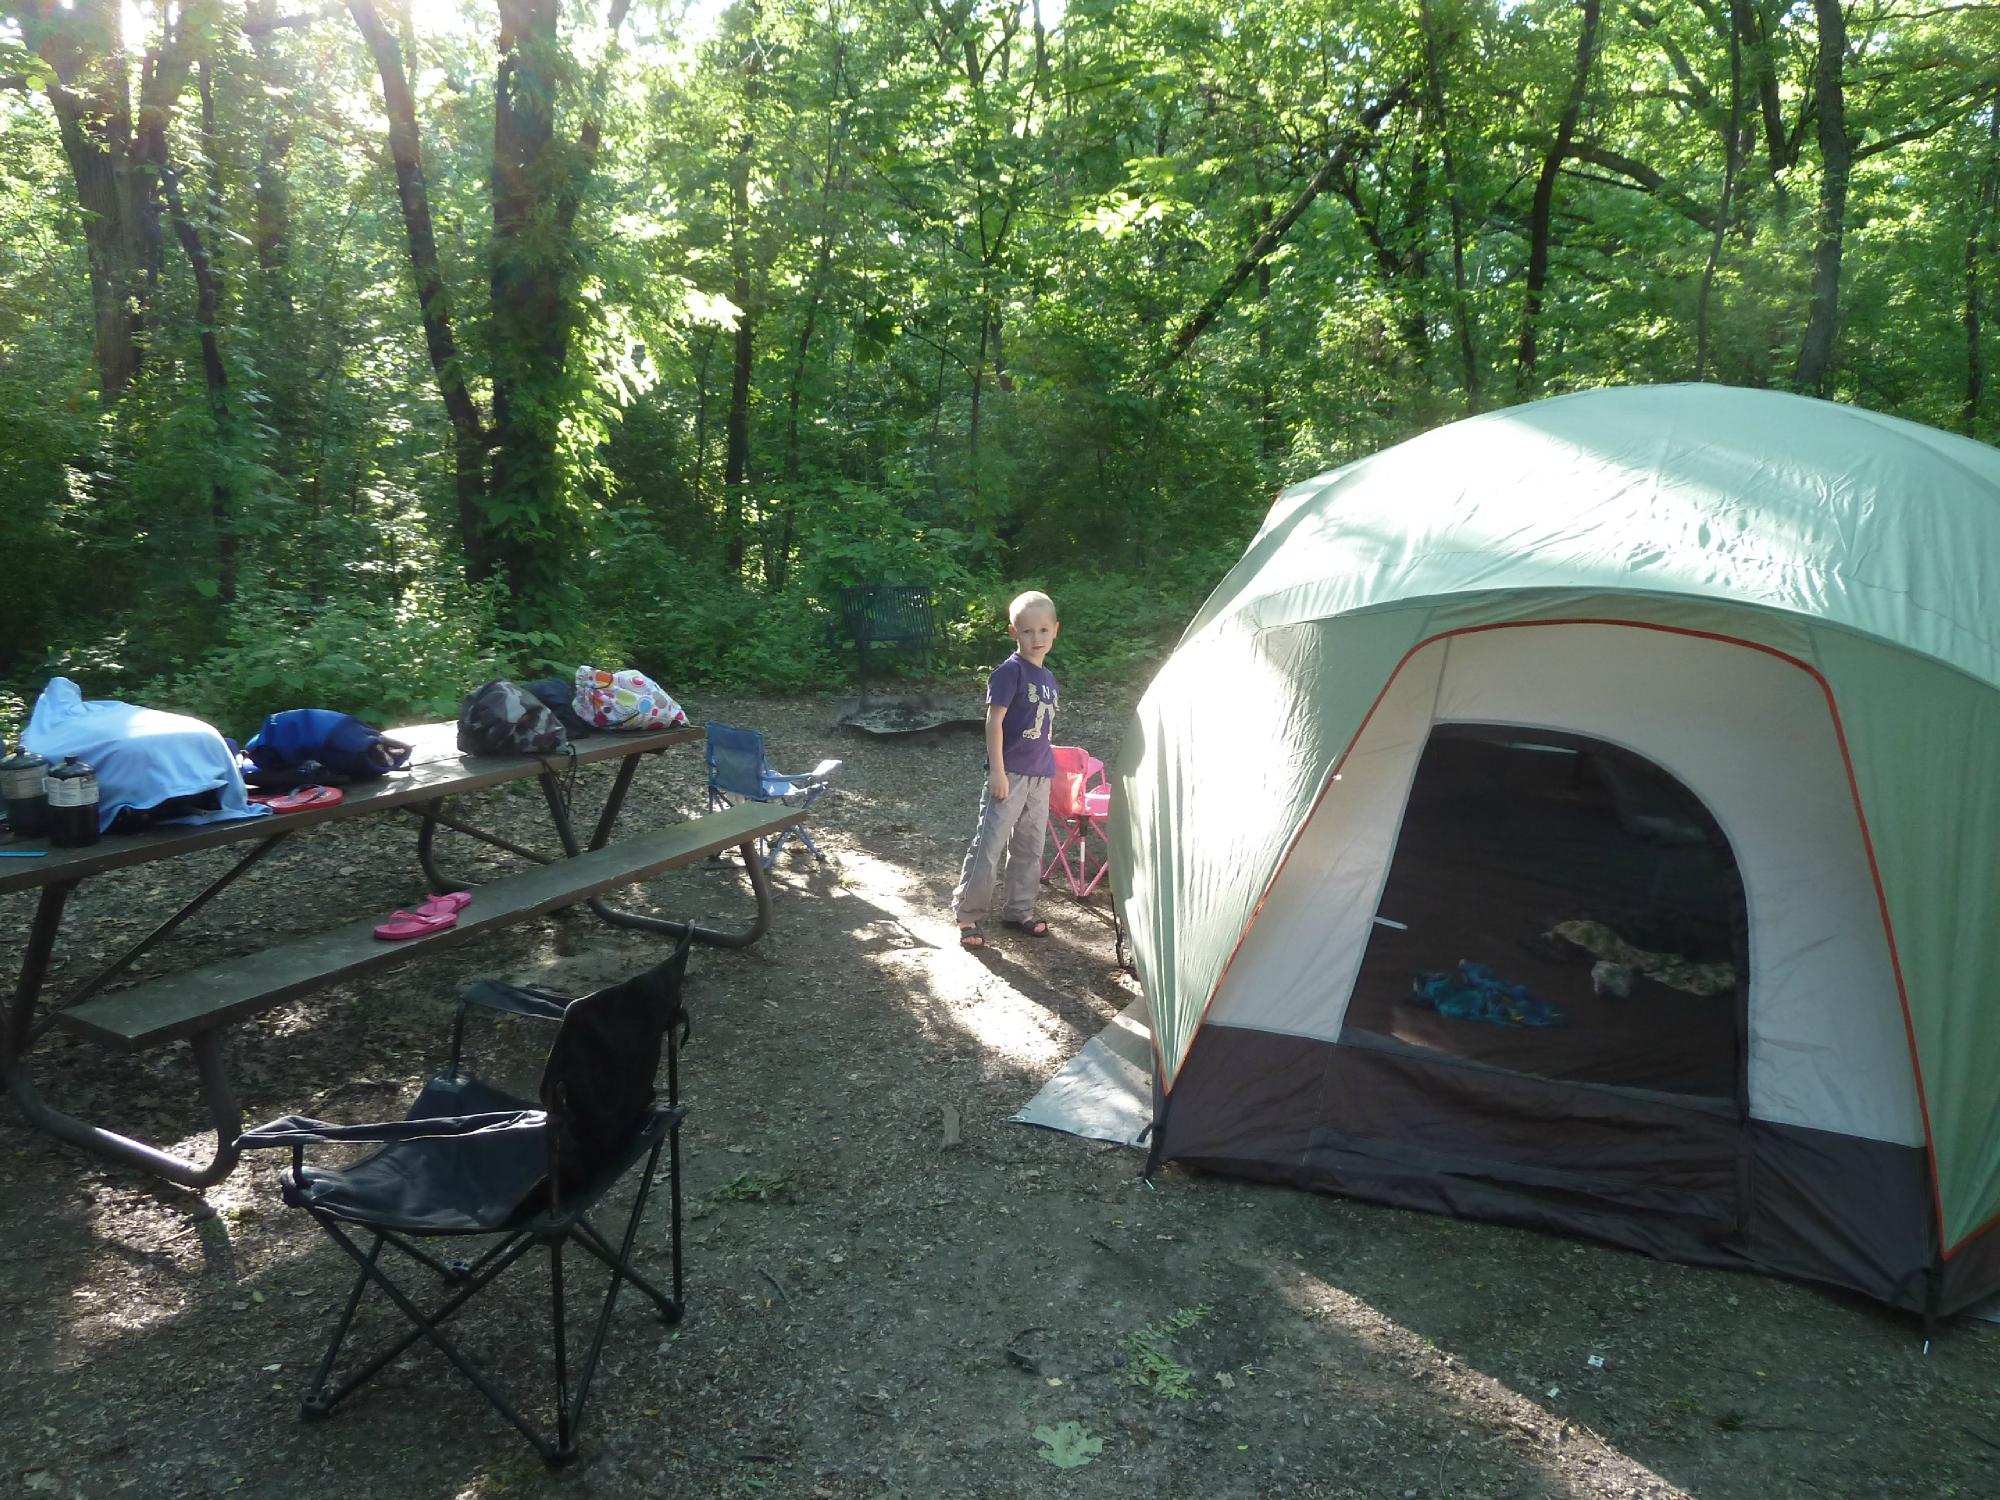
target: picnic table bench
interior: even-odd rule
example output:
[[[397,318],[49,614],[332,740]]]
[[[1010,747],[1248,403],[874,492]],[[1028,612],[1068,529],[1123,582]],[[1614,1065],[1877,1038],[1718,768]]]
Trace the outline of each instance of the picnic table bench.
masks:
[[[349,787],[339,805],[282,815],[108,837],[84,849],[50,849],[42,858],[0,861],[0,892],[39,891],[14,993],[0,1016],[0,1081],[30,1122],[63,1140],[193,1189],[213,1185],[235,1168],[241,1119],[220,1046],[228,1027],[294,998],[476,940],[516,921],[582,904],[605,922],[723,946],[747,946],[765,935],[773,915],[769,881],[755,853],[756,842],[803,820],[803,809],[750,802],[614,841],[615,824],[641,757],[704,738],[700,728],[597,735],[577,740],[572,757],[460,756],[453,724],[392,730],[414,749],[407,771]],[[525,859],[529,869],[477,885],[477,898],[446,931],[399,942],[377,940],[372,918],[107,992],[106,987],[277,846],[308,827],[397,811],[418,818],[417,861],[433,891],[465,888],[439,869],[434,842],[438,828],[449,828]],[[52,1026],[125,1053],[185,1040],[191,1045],[217,1144],[212,1160],[201,1166],[63,1111],[44,1101],[30,1065],[34,1045]],[[237,862],[109,964],[44,1009],[40,1002],[68,899],[85,878],[237,842],[250,845]],[[727,931],[621,910],[606,903],[605,893],[731,848],[741,849],[757,909],[749,927]],[[527,847],[446,812],[446,799],[532,777],[539,781],[561,852],[557,855]],[[588,840],[576,833],[565,784],[574,766],[615,759],[619,767]]]

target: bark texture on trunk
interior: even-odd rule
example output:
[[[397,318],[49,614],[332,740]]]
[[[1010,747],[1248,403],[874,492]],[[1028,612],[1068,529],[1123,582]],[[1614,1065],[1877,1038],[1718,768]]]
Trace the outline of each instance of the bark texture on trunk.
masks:
[[[500,0],[499,60],[495,85],[490,292],[493,439],[487,510],[494,567],[505,574],[518,605],[545,594],[560,583],[563,525],[558,446],[570,311],[564,285],[570,239],[551,222],[569,187],[555,141],[555,98],[559,80],[558,0]]]
[[[220,300],[219,278],[215,262],[197,226],[190,220],[180,189],[179,173],[171,173],[164,179],[164,190],[175,233],[189,263],[197,289],[196,313],[207,401],[217,444],[227,452],[230,422],[227,375],[217,335]],[[226,461],[211,464],[211,522],[214,532],[217,570],[216,596],[223,605],[234,604],[237,595],[238,545],[232,514],[232,493],[225,477]]]
[[[748,240],[749,224],[748,178],[753,140],[746,134],[740,143],[731,175],[732,231],[732,298],[738,310],[733,345],[732,377],[725,426],[724,519],[726,558],[732,574],[742,569],[746,551],[747,494],[751,456],[750,406],[754,363],[754,325]]]
[[[1549,274],[1555,185],[1563,162],[1571,153],[1596,51],[1602,0],[1581,0],[1582,18],[1571,85],[1553,145],[1545,157],[1538,177],[1530,218],[1530,250],[1516,368],[1517,389],[1525,396],[1535,383],[1539,326]]]
[[[1821,165],[1810,312],[1794,377],[1795,387],[1804,392],[1824,397],[1833,360],[1838,323],[1845,210],[1854,149],[1846,128],[1844,105],[1845,18],[1842,0],[1815,0],[1814,7],[1819,27],[1819,51],[1815,74],[1817,131]]]
[[[1742,157],[1743,69],[1742,39],[1745,25],[1743,14],[1752,0],[1731,0],[1732,14],[1729,41],[1730,75],[1730,101],[1726,129],[1724,178],[1697,301],[1697,357],[1695,381],[1706,381],[1710,358],[1710,328],[1714,284],[1720,264],[1722,250],[1733,207],[1733,199]]]
[[[1968,228],[1965,252],[1965,302],[1963,319],[1967,345],[1967,381],[1962,413],[1962,430],[1969,436],[1977,436],[1985,392],[1985,360],[1983,346],[1983,264],[1990,264],[2000,246],[2000,92],[1996,92],[1988,101],[1987,165],[1982,175],[1977,207]]]
[[[1450,225],[1453,288],[1452,315],[1469,410],[1477,414],[1484,406],[1477,338],[1468,294],[1465,261],[1465,211],[1444,93],[1441,43],[1428,0],[1422,0],[1420,11],[1424,42],[1426,122],[1435,135],[1444,177]]]
[[[453,329],[452,314],[440,267],[413,100],[398,43],[383,22],[372,0],[348,0],[348,8],[374,59],[383,89],[389,128],[388,139],[427,352],[452,430],[457,515],[466,577],[475,584],[493,575],[495,566],[486,519],[486,439],[480,414],[471,396]]]
[[[124,49],[121,7],[112,0],[79,0],[71,7],[43,6],[15,11],[25,44],[50,65],[55,77],[46,88],[83,213],[94,313],[94,354],[102,403],[109,408],[120,400],[141,368],[150,313],[164,263],[163,180],[169,166],[168,129],[190,76],[192,61],[185,12],[166,11],[157,45],[141,61],[136,107],[130,86],[131,62]]]

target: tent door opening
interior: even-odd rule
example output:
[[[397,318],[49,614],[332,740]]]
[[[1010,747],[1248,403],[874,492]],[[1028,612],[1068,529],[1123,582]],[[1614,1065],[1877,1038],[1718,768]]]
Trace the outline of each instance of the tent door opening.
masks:
[[[1654,1198],[1665,1183],[1682,1183],[1676,1214],[1726,1232],[1740,1222],[1746,1105],[1747,918],[1741,881],[1727,839],[1700,799],[1662,768],[1624,748],[1568,732],[1488,724],[1435,724],[1418,763],[1378,909],[1384,919],[1372,929],[1347,1010],[1340,1042],[1452,1069],[1433,1101],[1461,1127],[1468,1157],[1500,1157],[1489,1165],[1513,1186],[1613,1199]],[[1457,1133],[1452,1122],[1434,1117],[1430,1134],[1441,1144]]]

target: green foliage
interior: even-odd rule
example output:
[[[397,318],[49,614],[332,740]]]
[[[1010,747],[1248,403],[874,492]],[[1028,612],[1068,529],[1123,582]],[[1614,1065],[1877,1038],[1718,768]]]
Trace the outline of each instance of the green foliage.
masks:
[[[856,584],[891,581],[928,584],[947,598],[967,592],[973,582],[967,568],[976,546],[968,535],[948,525],[927,523],[923,518],[925,505],[907,484],[890,480],[876,486],[835,479],[802,489],[797,497],[804,581],[821,598],[834,598],[840,589]]]
[[[708,1196],[711,1202],[770,1202],[786,1197],[798,1174],[789,1168],[763,1172],[741,1172],[709,1192]]]
[[[641,513],[626,512],[607,518],[608,544],[593,558],[584,593],[592,612],[600,612],[619,648],[603,652],[648,673],[674,694],[689,686],[728,684],[797,691],[827,680],[829,669],[825,615],[799,588],[769,596],[719,570],[712,560],[670,546],[655,523]]]
[[[1212,1310],[1203,1302],[1177,1311],[1134,1332],[1124,1342],[1128,1363],[1125,1379],[1129,1383],[1171,1400],[1190,1400],[1194,1393],[1195,1372],[1177,1360],[1171,1350],[1174,1336],[1196,1325]]]
[[[495,654],[495,592],[472,590],[451,581],[420,586],[392,605],[361,598],[316,607],[300,596],[263,592],[243,600],[231,614],[229,636],[183,671],[159,676],[139,688],[140,702],[194,715],[239,738],[248,738],[268,712],[295,707],[321,707],[350,712],[380,726],[454,717],[463,695],[482,682],[532,664]]]

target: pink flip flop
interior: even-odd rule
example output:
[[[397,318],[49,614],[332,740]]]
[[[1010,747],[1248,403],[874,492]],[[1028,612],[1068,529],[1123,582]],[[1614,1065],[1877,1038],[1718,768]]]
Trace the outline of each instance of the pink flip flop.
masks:
[[[397,911],[388,920],[374,928],[374,935],[378,940],[397,941],[425,936],[446,930],[457,924],[457,910],[427,913],[421,910],[417,912]]]
[[[455,915],[471,904],[474,894],[469,891],[456,891],[430,896],[416,908],[416,914],[425,917]]]
[[[280,814],[337,805],[344,801],[344,792],[338,787],[314,784],[295,788],[285,793],[251,793],[249,800],[269,807],[274,814]]]

